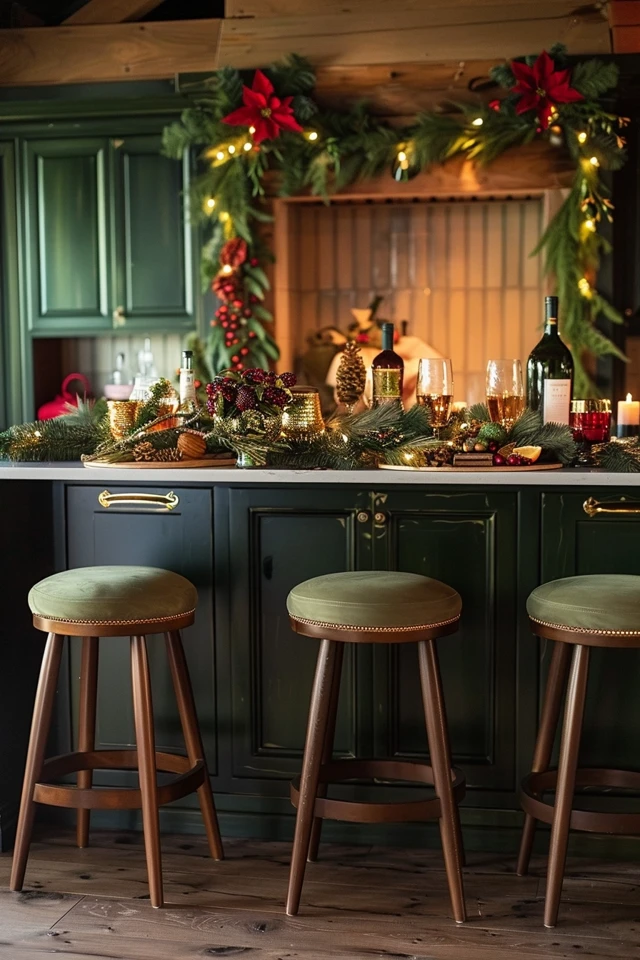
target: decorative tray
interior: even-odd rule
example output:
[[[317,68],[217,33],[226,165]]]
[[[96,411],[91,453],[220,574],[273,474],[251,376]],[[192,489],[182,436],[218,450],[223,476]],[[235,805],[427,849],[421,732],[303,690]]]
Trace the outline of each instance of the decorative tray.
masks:
[[[136,461],[116,462],[110,462],[97,460],[91,461],[83,461],[83,465],[88,468],[101,468],[105,467],[117,469],[176,469],[199,468],[230,468],[236,466],[236,458],[223,458],[209,457],[211,458],[157,462],[140,462]]]
[[[396,471],[427,472],[510,472],[533,471],[542,471],[558,469],[562,469],[563,465],[560,463],[551,463],[549,464],[535,464],[516,466],[463,466],[415,467],[408,465],[380,464],[378,469]]]

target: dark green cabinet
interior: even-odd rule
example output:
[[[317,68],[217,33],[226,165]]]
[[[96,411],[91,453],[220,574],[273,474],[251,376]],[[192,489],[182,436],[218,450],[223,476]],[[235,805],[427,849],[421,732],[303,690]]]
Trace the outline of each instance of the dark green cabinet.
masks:
[[[139,564],[168,568],[187,577],[197,586],[199,599],[195,625],[185,630],[183,636],[208,762],[213,776],[217,771],[217,699],[215,691],[215,645],[213,631],[213,562],[212,493],[211,489],[175,488],[180,503],[170,511],[135,503],[102,507],[97,499],[104,486],[71,486],[66,489],[67,532],[66,537],[66,562],[69,567],[109,564]],[[100,643],[98,726],[98,749],[128,747],[134,743],[128,638],[107,638]],[[153,691],[157,749],[183,749],[182,736],[162,636],[153,636],[148,641]],[[71,646],[71,694],[67,708],[71,712],[67,720],[75,721],[76,688],[79,664],[79,644]],[[103,774],[103,782],[128,781],[129,774]],[[145,493],[166,493],[167,489],[149,485],[142,488]],[[133,489],[134,496],[141,488]]]
[[[638,513],[604,513],[591,517],[584,511],[584,502],[590,494],[549,492],[542,495],[542,582],[574,575],[601,574],[640,574],[640,493],[622,489],[596,491],[594,496],[603,507],[624,501],[628,508],[637,509]],[[588,693],[581,743],[581,763],[586,766],[637,768],[637,759],[640,748],[640,718],[637,707],[637,693],[640,682],[640,650],[596,650],[591,653]],[[548,645],[540,644],[540,660],[544,674],[550,655]]]
[[[24,195],[26,300],[29,327],[35,335],[85,334],[105,332],[112,329],[149,331],[192,327],[194,323],[193,284],[194,274],[190,227],[183,206],[189,178],[189,162],[186,153],[182,164],[161,156],[159,133],[130,136],[105,136],[56,139],[25,139],[23,146],[25,191]]]
[[[516,650],[514,640],[516,625],[516,533],[517,495],[514,491],[482,493],[450,488],[446,490],[398,490],[374,495],[374,567],[412,572],[440,579],[459,590],[464,605],[459,632],[438,642],[454,758],[466,773],[469,788],[511,791],[515,789],[515,680]],[[417,669],[417,651],[412,643],[375,650],[377,750],[389,756],[423,757],[427,750],[424,715]]]
[[[111,325],[110,313],[112,286],[111,220],[108,207],[109,143],[106,138],[80,138],[75,140],[31,140],[24,143],[25,183],[25,229],[27,288],[27,309],[30,327],[35,330],[54,332],[58,330],[97,331]]]
[[[154,328],[167,325],[173,328],[179,323],[193,325],[193,261],[190,224],[184,213],[184,204],[189,184],[189,164],[186,155],[182,164],[161,155],[161,137],[157,135],[124,136],[112,141],[115,164],[116,284],[118,307],[122,307],[125,328],[132,329],[153,324]]]
[[[229,554],[219,555],[216,568],[223,580],[216,585],[229,594],[229,609],[225,633],[228,641],[230,695],[225,707],[228,724],[233,727],[233,744],[229,775],[247,782],[236,789],[254,791],[256,781],[277,781],[274,791],[282,795],[287,790],[282,781],[299,770],[318,644],[291,631],[286,613],[286,596],[295,584],[307,578],[367,566],[371,555],[369,496],[346,488],[320,491],[252,488],[228,490]],[[346,755],[371,748],[370,660],[364,651],[350,650],[345,659],[336,740],[336,752]]]

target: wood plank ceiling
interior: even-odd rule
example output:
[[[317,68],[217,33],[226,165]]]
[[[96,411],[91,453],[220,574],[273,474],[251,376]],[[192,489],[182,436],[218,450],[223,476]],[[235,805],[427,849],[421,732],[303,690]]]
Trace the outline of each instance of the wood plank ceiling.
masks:
[[[604,54],[612,51],[612,33],[606,10],[612,10],[613,35],[621,42],[624,29],[640,34],[640,0],[594,1],[582,4],[575,0],[421,0],[233,0],[185,0],[27,0],[0,0],[0,23],[11,28],[0,30],[0,85],[16,86],[132,79],[166,79],[182,73],[206,73],[224,64],[253,69],[295,51],[307,56],[321,69],[331,96],[339,98],[346,71],[373,70],[371,78],[384,87],[383,99],[393,100],[398,71],[407,74],[418,89],[435,87],[416,73],[436,65],[438,91],[468,86],[470,69],[486,75],[486,64],[500,59],[547,47],[560,39],[572,54]]]

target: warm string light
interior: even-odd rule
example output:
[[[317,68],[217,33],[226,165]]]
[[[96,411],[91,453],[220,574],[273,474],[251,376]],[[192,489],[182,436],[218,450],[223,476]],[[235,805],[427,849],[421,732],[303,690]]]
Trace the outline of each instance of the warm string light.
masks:
[[[472,122],[472,126],[478,127],[482,126],[484,121],[482,117],[476,117]]]
[[[222,267],[221,272],[226,275],[232,274],[233,270],[233,269],[231,265],[229,264],[224,264]]]
[[[311,130],[305,133],[307,139],[312,142],[316,141],[318,138],[318,132],[314,130]]]
[[[595,232],[596,228],[596,222],[591,218],[587,218],[584,222],[585,228],[590,232]]]
[[[599,167],[599,161],[597,157],[593,156],[588,160],[590,164],[595,167]]]
[[[589,282],[586,277],[582,277],[578,282],[578,286],[579,290],[583,297],[587,298],[591,296],[591,288]]]
[[[216,159],[220,161],[224,160],[225,159],[225,155],[223,151],[219,150],[216,154]]]
[[[587,133],[584,131],[580,131],[577,135],[578,142],[581,144],[585,143],[587,139]]]
[[[232,155],[235,153],[236,149],[234,145],[232,144],[230,144],[227,149],[229,154]]]
[[[213,210],[215,208],[216,202],[214,198],[213,197],[209,197],[206,201],[206,206],[209,210]]]
[[[243,144],[243,150],[245,151],[249,151],[253,148],[251,142],[247,141]]]

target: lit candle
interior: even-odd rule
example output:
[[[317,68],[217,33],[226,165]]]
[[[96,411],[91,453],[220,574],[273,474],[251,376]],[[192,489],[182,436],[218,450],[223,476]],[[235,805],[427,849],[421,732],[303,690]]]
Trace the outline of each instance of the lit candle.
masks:
[[[630,392],[626,397],[626,401],[619,401],[617,405],[617,436],[622,437],[634,435],[638,433],[640,428],[640,401],[633,401]]]

